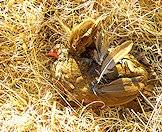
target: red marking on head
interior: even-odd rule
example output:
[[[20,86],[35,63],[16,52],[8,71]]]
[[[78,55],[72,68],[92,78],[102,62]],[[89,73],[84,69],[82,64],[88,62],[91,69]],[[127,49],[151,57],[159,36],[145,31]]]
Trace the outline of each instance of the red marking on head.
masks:
[[[51,49],[48,53],[47,55],[54,58],[54,59],[58,59],[59,58],[58,51]]]

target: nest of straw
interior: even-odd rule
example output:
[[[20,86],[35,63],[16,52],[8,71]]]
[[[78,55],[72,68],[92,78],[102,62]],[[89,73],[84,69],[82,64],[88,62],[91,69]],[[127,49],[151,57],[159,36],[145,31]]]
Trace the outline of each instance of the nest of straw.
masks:
[[[161,131],[162,119],[162,33],[162,10],[161,1],[133,0],[124,1],[122,0],[107,0],[85,1],[79,0],[69,1],[35,0],[31,1],[23,0],[2,0],[0,3],[0,114],[0,131],[27,131],[31,130],[36,131],[115,131]],[[103,31],[107,36],[110,44],[116,46],[122,38],[126,38],[134,42],[134,48],[132,52],[134,54],[141,52],[146,56],[152,68],[155,77],[154,81],[153,96],[149,97],[141,96],[138,100],[143,111],[140,113],[128,108],[114,107],[112,108],[108,107],[104,110],[100,110],[100,114],[98,116],[90,106],[91,104],[77,108],[62,105],[59,100],[64,97],[61,89],[67,89],[56,79],[56,61],[48,56],[47,53],[53,48],[61,50],[63,61],[67,59],[66,53],[66,49],[68,42],[69,34],[69,30],[84,19],[90,17],[94,19],[105,14],[108,16],[105,21]],[[62,74],[57,71],[58,75]]]

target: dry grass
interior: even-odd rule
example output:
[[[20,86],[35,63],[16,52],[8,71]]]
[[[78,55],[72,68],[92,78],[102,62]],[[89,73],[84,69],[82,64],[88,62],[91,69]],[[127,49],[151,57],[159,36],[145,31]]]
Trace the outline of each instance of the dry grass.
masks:
[[[73,1],[32,0],[1,0],[0,3],[0,130],[3,131],[84,131],[104,131],[108,130],[113,131],[162,131],[162,73],[162,10],[161,1],[147,0],[130,0],[126,1],[122,0],[108,0],[86,1],[77,0]],[[69,36],[69,28],[80,22],[85,18],[89,17],[96,18],[102,15],[106,15],[108,16],[103,25],[103,32],[107,34],[109,43],[112,45],[117,45],[121,38],[131,39],[134,43],[133,55],[141,52],[145,54],[151,65],[156,80],[159,80],[158,83],[154,83],[153,96],[149,97],[145,97],[142,92],[138,100],[141,105],[143,112],[141,113],[136,112],[131,109],[123,108],[119,107],[115,108],[108,108],[100,111],[100,116],[96,115],[90,107],[92,104],[75,109],[69,106],[65,107],[58,101],[61,96],[63,99],[62,92],[63,87],[55,77],[55,67],[59,67],[53,59],[48,57],[47,54],[49,50],[57,46],[63,55],[62,59],[67,59],[65,49],[68,43],[67,41]],[[57,71],[58,76],[61,74]]]

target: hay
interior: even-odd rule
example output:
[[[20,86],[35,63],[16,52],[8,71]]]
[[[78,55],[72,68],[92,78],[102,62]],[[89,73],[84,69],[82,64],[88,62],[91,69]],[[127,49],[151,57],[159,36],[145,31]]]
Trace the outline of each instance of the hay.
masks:
[[[162,37],[162,10],[161,1],[155,1],[139,0],[141,1],[131,0],[126,1],[120,0],[109,0],[85,1],[79,0],[75,1],[29,0],[2,0],[0,3],[0,114],[0,131],[27,131],[31,130],[36,131],[104,131],[108,130],[113,131],[162,131],[161,127],[162,123]],[[57,80],[55,74],[61,75],[60,66],[67,59],[66,48],[68,46],[69,30],[84,19],[90,17],[95,19],[102,15],[106,15],[108,16],[102,25],[103,32],[107,34],[111,46],[115,46],[119,44],[121,40],[126,39],[132,40],[134,43],[134,48],[132,52],[135,56],[141,52],[144,54],[151,65],[152,69],[152,74],[155,78],[149,81],[154,83],[153,96],[147,97],[142,93],[138,100],[139,103],[142,109],[142,113],[138,113],[131,109],[119,107],[102,109],[100,111],[100,115],[98,115],[90,108],[91,104],[84,106],[81,105],[80,108],[74,108],[69,106],[65,107],[59,101],[60,97],[64,99],[63,92],[66,88]],[[59,49],[61,57],[59,62],[47,56],[47,54],[52,48]]]

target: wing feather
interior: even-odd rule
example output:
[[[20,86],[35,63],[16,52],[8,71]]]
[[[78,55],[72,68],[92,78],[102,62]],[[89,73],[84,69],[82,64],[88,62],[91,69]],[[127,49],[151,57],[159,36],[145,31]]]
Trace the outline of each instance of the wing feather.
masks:
[[[130,52],[132,48],[133,44],[133,42],[131,41],[127,41],[118,46],[111,52],[110,53],[105,59],[102,64],[101,68],[101,72],[100,76],[98,80],[98,84],[99,83],[101,79],[104,74],[108,73],[108,71],[112,69],[119,61],[120,60]]]

